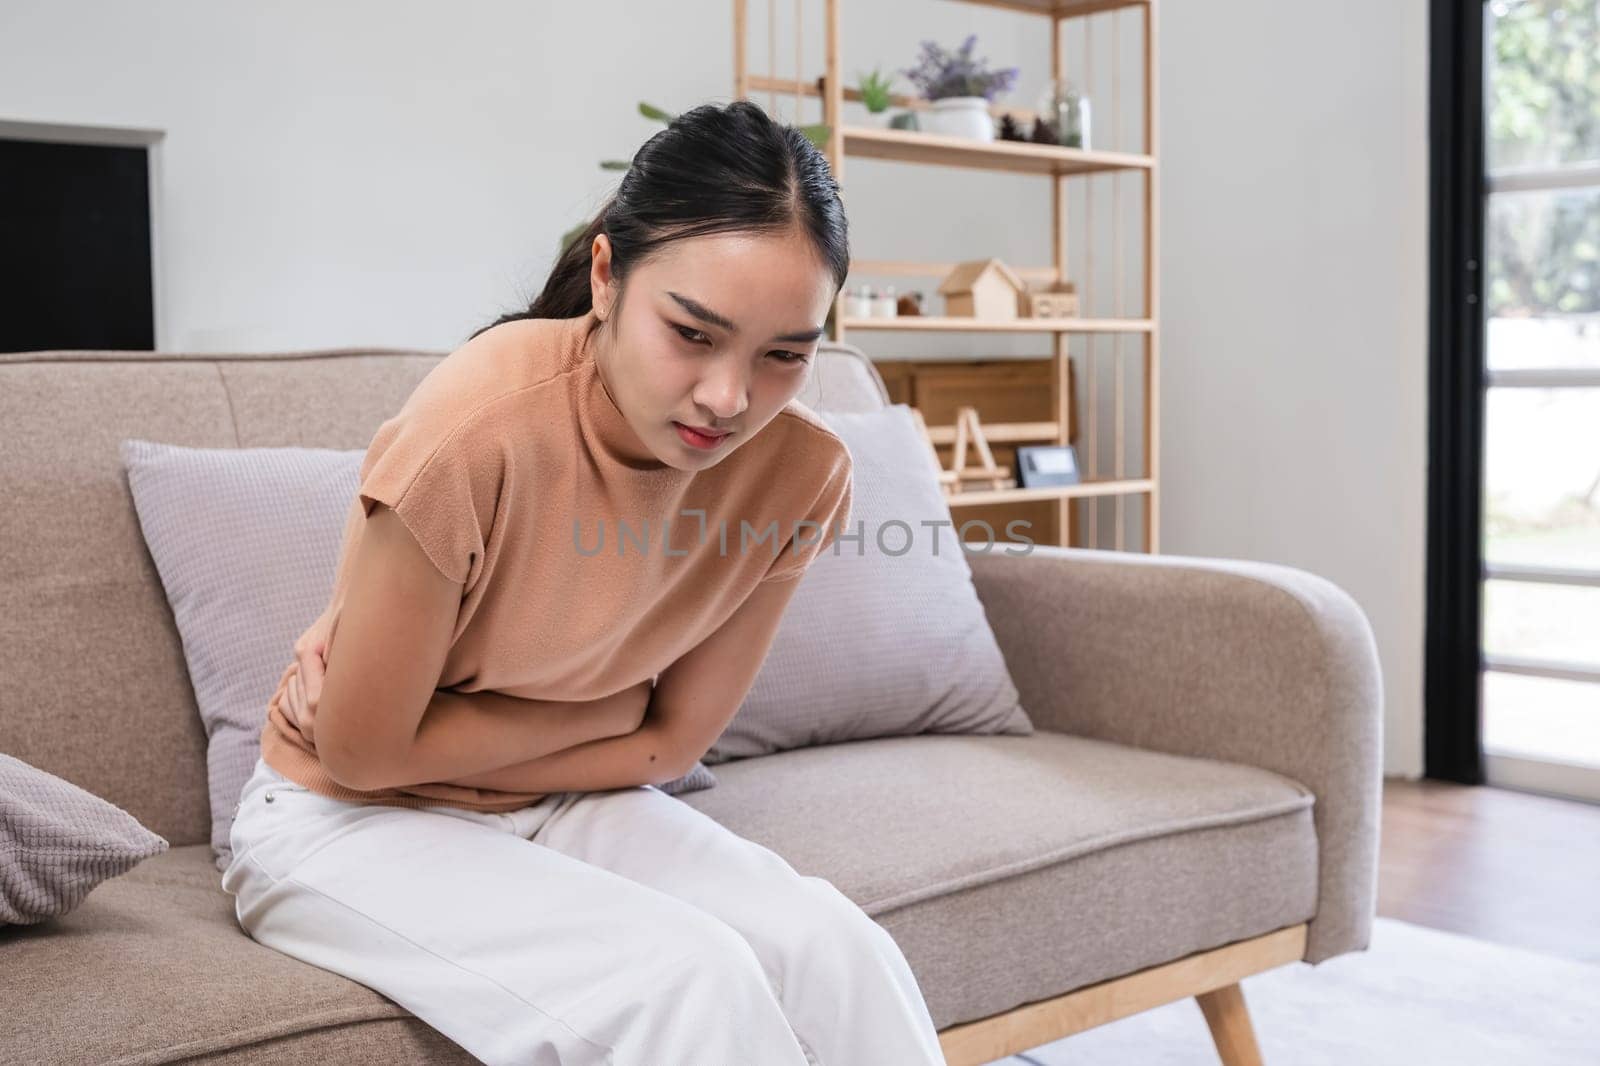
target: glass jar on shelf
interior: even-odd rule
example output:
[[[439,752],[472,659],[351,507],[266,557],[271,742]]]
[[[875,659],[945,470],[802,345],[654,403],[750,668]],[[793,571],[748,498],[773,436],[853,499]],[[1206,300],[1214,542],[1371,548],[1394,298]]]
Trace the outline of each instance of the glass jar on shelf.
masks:
[[[1091,148],[1091,117],[1090,100],[1066,79],[1051,79],[1040,97],[1037,109],[1038,114],[1051,129],[1059,145],[1085,149]]]

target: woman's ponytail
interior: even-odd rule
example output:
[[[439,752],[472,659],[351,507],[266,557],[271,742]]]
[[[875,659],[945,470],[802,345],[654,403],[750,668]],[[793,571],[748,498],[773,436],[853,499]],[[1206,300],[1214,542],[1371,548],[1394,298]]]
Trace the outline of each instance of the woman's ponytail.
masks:
[[[591,275],[593,239],[603,232],[610,242],[612,275],[619,281],[669,242],[691,236],[735,231],[776,232],[797,228],[806,234],[834,278],[836,290],[844,285],[849,267],[848,228],[837,182],[825,157],[800,129],[773,120],[760,106],[744,99],[724,105],[702,104],[678,116],[638,149],[617,190],[583,232],[562,250],[542,290],[525,310],[503,315],[472,336],[505,322],[533,318],[569,318],[587,313],[592,307]]]
[[[534,318],[569,318],[584,314],[592,307],[591,271],[593,241],[598,234],[605,232],[606,215],[615,197],[597,212],[590,224],[564,248],[557,260],[542,290],[526,310],[506,314],[474,332],[472,337],[505,322]]]

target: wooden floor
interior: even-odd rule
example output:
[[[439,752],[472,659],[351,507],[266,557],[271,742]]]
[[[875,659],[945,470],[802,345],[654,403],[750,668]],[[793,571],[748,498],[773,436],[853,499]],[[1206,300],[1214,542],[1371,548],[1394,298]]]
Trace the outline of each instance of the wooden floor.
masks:
[[[1429,781],[1385,780],[1377,909],[1378,915],[1600,965],[1600,805],[1496,788]]]

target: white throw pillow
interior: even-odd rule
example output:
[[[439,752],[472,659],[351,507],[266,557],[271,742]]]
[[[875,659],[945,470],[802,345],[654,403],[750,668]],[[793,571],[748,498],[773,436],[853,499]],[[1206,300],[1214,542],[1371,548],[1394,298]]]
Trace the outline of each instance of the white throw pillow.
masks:
[[[840,539],[822,552],[802,577],[759,675],[736,716],[704,758],[707,764],[821,744],[919,733],[1031,734],[1033,730],[978,597],[952,515],[939,486],[935,461],[907,404],[894,404],[869,413],[817,412],[848,446],[853,460],[853,511]],[[990,551],[1024,551],[1024,546],[996,544]],[[968,540],[985,539],[970,530]]]

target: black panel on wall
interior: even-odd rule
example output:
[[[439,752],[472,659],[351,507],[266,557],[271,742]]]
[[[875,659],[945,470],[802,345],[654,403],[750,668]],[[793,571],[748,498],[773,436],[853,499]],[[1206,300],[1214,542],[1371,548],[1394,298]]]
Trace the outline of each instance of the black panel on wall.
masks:
[[[148,154],[145,147],[89,145],[0,138],[0,307],[0,352],[71,348],[154,349],[154,330]]]

